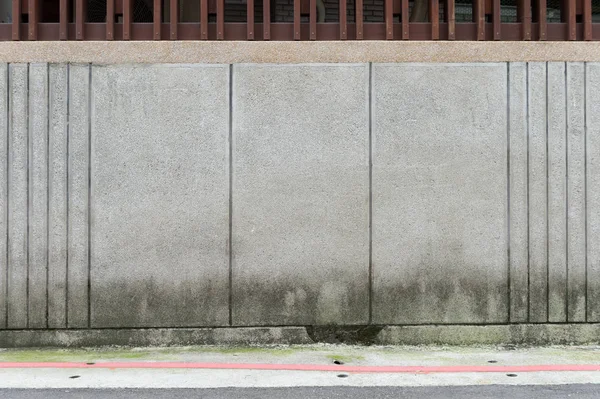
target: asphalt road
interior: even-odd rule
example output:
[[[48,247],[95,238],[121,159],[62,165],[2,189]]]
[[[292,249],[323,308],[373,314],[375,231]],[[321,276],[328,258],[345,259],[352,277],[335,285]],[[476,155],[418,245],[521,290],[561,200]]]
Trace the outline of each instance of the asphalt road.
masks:
[[[309,398],[372,399],[395,398],[409,399],[416,398],[439,399],[480,399],[491,398],[530,399],[595,398],[600,398],[600,385],[592,384],[579,385],[504,386],[496,385],[483,386],[425,387],[305,387],[283,388],[229,388],[207,389],[0,389],[0,398],[5,399],[76,399],[80,398],[91,399],[121,399],[125,398],[138,399],[144,398],[155,399],[181,399],[186,398],[219,399],[229,398],[242,399],[305,399]]]

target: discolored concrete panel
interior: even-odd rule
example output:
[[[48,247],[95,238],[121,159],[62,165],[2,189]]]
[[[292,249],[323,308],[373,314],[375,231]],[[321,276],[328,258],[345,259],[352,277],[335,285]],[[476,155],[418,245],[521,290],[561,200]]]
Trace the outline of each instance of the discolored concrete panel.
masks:
[[[67,217],[67,263],[67,328],[85,328],[89,326],[89,211],[90,123],[90,65],[69,65],[68,135],[67,158],[68,165],[67,182],[68,198]]]
[[[30,157],[29,178],[29,230],[28,234],[29,254],[29,270],[28,281],[29,307],[28,312],[29,328],[46,328],[47,298],[47,239],[48,235],[47,222],[47,215],[48,205],[47,198],[48,188],[47,183],[48,172],[47,168],[48,160],[48,64],[30,64],[29,69],[29,150]]]
[[[548,193],[547,146],[547,91],[546,63],[538,62],[528,63],[528,98],[529,102],[528,107],[528,165],[529,241],[529,322],[547,322],[548,296],[547,286],[548,278]]]
[[[548,322],[567,322],[567,175],[567,158],[566,111],[566,102],[565,63],[559,62],[549,62],[548,67],[547,86],[548,98],[547,109],[548,171]]]
[[[587,139],[587,244],[587,322],[600,322],[600,63],[587,63],[586,68],[586,97]]]
[[[368,64],[353,65],[235,65],[233,71],[233,182],[232,186],[233,300],[233,325],[286,325],[367,324],[369,308],[369,134],[368,93],[369,73]]]
[[[28,301],[27,292],[29,263],[28,258],[28,172],[29,168],[28,129],[28,64],[9,64],[9,97],[8,180],[8,259],[7,282],[7,328],[28,328]]]
[[[67,296],[67,209],[67,205],[68,135],[68,98],[69,66],[64,64],[54,64],[49,66],[49,89],[48,154],[48,275],[48,328],[66,328]]]
[[[584,62],[574,62],[566,64],[566,90],[567,142],[566,146],[567,154],[567,243],[567,280],[568,284],[567,299],[567,321],[572,322],[582,322],[586,320],[586,251],[587,247],[586,238],[586,158],[585,105]]]
[[[228,198],[229,68],[224,66],[181,65],[94,66],[92,75],[91,216],[91,326],[96,327],[219,326],[228,323]]]
[[[528,185],[528,83],[527,63],[508,63],[508,70],[508,116],[509,189],[510,197],[508,214],[509,218],[509,260],[510,322],[527,322],[529,313],[528,262],[529,264]]]
[[[382,64],[373,66],[373,134],[372,138],[373,180],[373,216],[372,225],[373,265],[373,322],[379,324],[396,323],[480,323],[503,322],[508,321],[507,193],[507,64],[418,64],[392,65]]]
[[[9,146],[8,125],[7,121],[8,117],[8,102],[4,101],[0,101],[0,159],[6,160],[0,163],[0,329],[6,328],[7,292],[7,282],[6,278],[8,263],[7,255],[8,245],[8,165],[8,156]],[[8,98],[8,64],[0,64],[0,98]]]

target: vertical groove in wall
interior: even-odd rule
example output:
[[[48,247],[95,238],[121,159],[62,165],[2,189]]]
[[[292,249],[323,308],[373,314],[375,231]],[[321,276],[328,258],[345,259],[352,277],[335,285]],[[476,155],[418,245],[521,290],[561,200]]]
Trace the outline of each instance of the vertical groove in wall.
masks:
[[[526,321],[531,321],[530,313],[531,303],[531,293],[530,270],[530,263],[531,259],[530,250],[530,242],[531,244],[530,235],[530,177],[529,179],[530,171],[530,97],[529,74],[530,64],[529,61],[526,65],[526,139],[526,166],[526,192],[527,232],[527,313]]]
[[[565,290],[566,293],[565,308],[566,321],[570,321],[569,318],[569,171],[569,133],[569,108],[568,104],[569,100],[568,79],[568,65],[565,61],[564,65],[565,81],[565,161],[565,182],[566,188],[565,192],[566,210],[566,216],[565,220],[566,226],[566,236],[565,249],[566,267]]]
[[[0,205],[2,213],[0,216],[2,222],[0,226],[0,256],[2,257],[0,261],[0,329],[7,327],[7,296],[8,244],[8,192],[9,188],[8,181],[8,146],[9,142],[8,107],[8,64],[2,64],[7,71],[3,79],[5,93],[0,98],[5,99],[3,116],[6,118],[2,127],[0,139],[1,141],[1,152],[4,158],[0,158],[2,163],[2,167],[0,167],[0,184],[2,185],[0,193]]]
[[[67,63],[67,87],[66,92],[67,99],[66,110],[67,114],[66,133],[66,194],[65,198],[66,202],[66,231],[65,229],[66,236],[65,259],[66,264],[65,275],[65,328],[69,327],[69,262],[70,237],[69,233],[70,225],[70,200],[69,202],[70,190],[69,178],[70,174],[70,137],[71,127],[70,129],[71,121],[71,65]]]
[[[87,203],[88,207],[87,211],[88,215],[87,222],[87,241],[88,246],[87,251],[87,315],[88,328],[91,328],[91,245],[92,241],[91,236],[92,212],[91,214],[92,191],[91,179],[92,173],[92,151],[91,147],[92,143],[92,93],[92,66],[91,62],[88,66],[88,92],[87,117],[88,139],[88,159],[87,194],[88,198]]]
[[[587,115],[587,63],[583,63],[583,70],[583,121],[584,127],[583,131],[584,139],[584,156],[583,160],[584,170],[584,215],[584,255],[585,259],[584,280],[585,289],[584,290],[584,321],[588,322],[588,206],[587,195],[588,185],[587,162],[588,157],[587,150],[587,134],[588,130]]]
[[[228,277],[229,295],[228,299],[229,303],[229,326],[233,325],[233,251],[233,245],[232,241],[233,237],[233,223],[232,219],[233,215],[233,201],[232,197],[233,191],[233,65],[229,64],[229,80],[228,95],[229,105],[228,136],[229,186],[229,201],[228,205],[229,221],[228,255]]]
[[[45,315],[45,328],[49,328],[49,267],[50,263],[49,259],[50,251],[50,176],[50,113],[51,106],[50,99],[50,66],[49,62],[46,66],[46,96],[47,94],[46,102],[47,106],[46,123],[46,158],[45,160],[46,168],[46,244],[45,259],[46,257],[45,272],[45,296],[46,300]]]
[[[510,207],[511,203],[510,192],[511,194],[510,186],[511,182],[510,175],[511,166],[510,159],[511,154],[510,147],[510,119],[511,115],[510,110],[511,101],[510,90],[510,62],[506,62],[506,80],[507,90],[506,94],[507,98],[506,105],[506,131],[507,169],[507,210],[506,208],[507,218],[507,307],[508,315],[507,321],[510,323],[512,319],[512,314],[511,297],[512,293],[511,286],[511,245],[510,241],[511,237],[511,216]]]
[[[549,98],[548,94],[549,92],[548,61],[545,64],[545,124],[546,150],[546,166],[545,164],[546,172],[546,283],[546,322],[548,322],[550,318],[550,280],[549,276],[550,272],[550,257],[549,253],[550,243],[550,204],[549,195],[550,191],[549,189],[550,183],[549,174],[550,176],[549,167],[549,121],[548,123],[549,118],[548,105]]]
[[[373,77],[372,70],[372,64],[371,61],[368,65],[368,136],[369,156],[368,160],[369,176],[369,196],[368,203],[369,201],[368,220],[369,218],[368,226],[369,254],[368,258],[369,298],[369,305],[368,324],[372,324],[373,316],[373,274],[372,251],[373,246],[372,243],[372,205],[373,201],[372,190],[372,173],[373,165],[372,161],[373,157],[372,150],[372,90],[373,86],[372,81]]]
[[[30,225],[31,193],[31,185],[32,181],[30,177],[31,175],[32,166],[31,141],[30,114],[30,65],[28,62],[26,77],[27,75],[26,106],[26,125],[27,133],[26,131],[27,145],[27,182],[26,186],[27,192],[27,206],[28,208],[26,212],[26,257],[27,261],[26,282],[26,323],[28,329],[30,325],[30,288],[30,263],[31,257],[30,238]]]
[[[11,149],[10,145],[11,125],[11,118],[10,114],[11,110],[10,81],[10,64],[7,64],[6,83],[6,108],[7,112],[6,115],[7,141],[6,146],[7,148],[6,155],[6,266],[4,275],[5,283],[5,290],[4,294],[5,298],[5,307],[4,311],[5,321],[5,328],[8,328],[8,304],[9,298],[8,294],[9,288],[9,247],[10,243],[9,239],[10,229],[10,200],[9,202],[10,194],[10,153]]]

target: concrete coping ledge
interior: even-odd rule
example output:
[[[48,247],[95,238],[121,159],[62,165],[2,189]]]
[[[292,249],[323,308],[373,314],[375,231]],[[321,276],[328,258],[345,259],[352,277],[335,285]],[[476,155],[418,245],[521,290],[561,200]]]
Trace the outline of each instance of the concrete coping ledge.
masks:
[[[175,41],[85,42],[54,42],[0,42],[0,62],[21,63],[31,62],[120,64],[141,63],[201,63],[206,64],[263,63],[289,64],[306,63],[362,63],[366,62],[385,63],[416,62],[430,63],[505,62],[551,61],[570,62],[579,61],[600,62],[600,42],[529,42],[405,41],[331,41],[309,42],[245,42],[229,41],[225,42]]]
[[[0,331],[0,348],[54,347],[151,346],[224,345],[298,345],[322,342],[335,343],[360,343],[360,338],[350,337],[349,341],[320,339],[324,336],[343,337],[345,332],[376,328],[376,335],[366,343],[380,345],[454,345],[458,346],[473,345],[573,345],[596,344],[600,343],[600,324],[516,324],[512,325],[441,325],[407,326],[360,326],[288,327],[253,327],[121,329],[42,330],[8,330]],[[309,330],[320,329],[330,333],[329,335],[309,333]]]

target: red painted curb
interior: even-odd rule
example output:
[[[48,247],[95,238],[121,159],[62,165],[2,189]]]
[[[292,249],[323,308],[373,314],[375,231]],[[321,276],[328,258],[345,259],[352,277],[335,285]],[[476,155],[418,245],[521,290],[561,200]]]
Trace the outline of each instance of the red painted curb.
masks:
[[[217,363],[169,362],[102,362],[93,364],[70,362],[0,362],[0,369],[17,369],[40,368],[69,369],[78,368],[87,369],[210,369],[249,370],[299,371],[343,372],[358,373],[414,373],[418,374],[441,373],[451,373],[528,372],[563,372],[600,371],[600,364],[574,364],[552,365],[484,365],[446,366],[359,366],[337,365],[299,364],[273,364]]]

